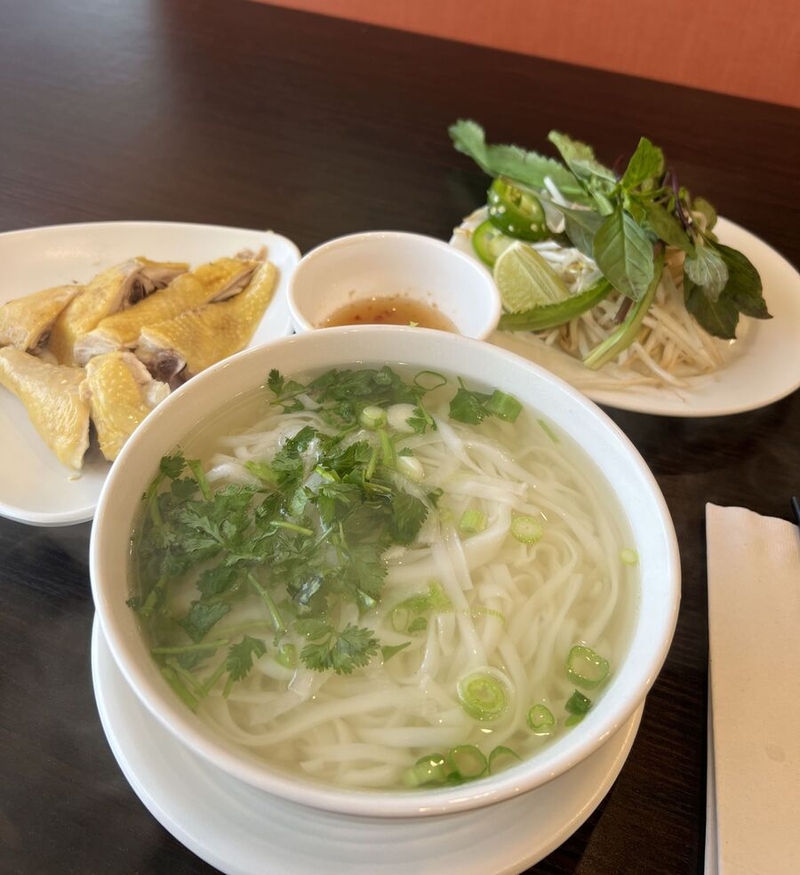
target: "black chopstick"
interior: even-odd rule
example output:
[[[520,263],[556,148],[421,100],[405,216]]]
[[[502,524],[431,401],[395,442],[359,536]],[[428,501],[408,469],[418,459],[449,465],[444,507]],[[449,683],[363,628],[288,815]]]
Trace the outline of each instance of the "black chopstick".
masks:
[[[800,499],[796,496],[792,497],[790,502],[795,521],[799,527],[800,525]]]

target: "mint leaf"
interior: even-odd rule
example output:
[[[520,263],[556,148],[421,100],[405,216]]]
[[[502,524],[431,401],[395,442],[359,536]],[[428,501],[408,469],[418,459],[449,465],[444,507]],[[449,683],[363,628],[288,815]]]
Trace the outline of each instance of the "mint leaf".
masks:
[[[649,181],[655,181],[664,174],[664,159],[662,150],[654,145],[646,138],[642,136],[636,149],[629,162],[621,181],[623,189],[629,190],[640,186]]]
[[[644,211],[648,225],[656,237],[662,240],[669,245],[680,249],[687,253],[693,253],[694,245],[681,223],[674,214],[661,204],[653,201],[642,199],[641,204]]]
[[[686,276],[684,282],[684,295],[686,308],[701,326],[711,335],[725,339],[735,339],[739,316],[739,311],[729,296],[721,294],[716,301],[711,301],[704,292],[702,287],[696,285]]]
[[[729,275],[727,265],[723,259],[711,245],[697,246],[694,253],[687,256],[684,262],[684,268],[685,276],[695,285],[702,288],[705,295],[712,302],[716,302],[728,281]]]
[[[654,276],[654,263],[653,244],[643,229],[622,208],[618,207],[606,219],[595,235],[593,252],[595,261],[604,275],[617,290],[636,301],[640,300],[646,292]]]
[[[762,292],[762,283],[758,271],[745,255],[737,250],[722,244],[716,244],[716,248],[728,267],[729,279],[724,292],[736,305],[741,313],[750,317],[763,319],[772,318],[768,311]]]
[[[448,129],[456,149],[470,157],[490,176],[502,176],[537,190],[545,189],[545,178],[549,177],[566,198],[575,202],[590,204],[582,187],[569,170],[556,160],[512,145],[487,145],[482,127],[474,121],[460,120]]]

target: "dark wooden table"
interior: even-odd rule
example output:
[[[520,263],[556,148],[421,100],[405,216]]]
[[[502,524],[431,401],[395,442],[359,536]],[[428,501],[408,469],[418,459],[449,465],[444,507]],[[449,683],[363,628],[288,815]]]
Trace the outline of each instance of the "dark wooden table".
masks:
[[[446,126],[461,116],[481,120],[493,141],[539,145],[553,127],[590,142],[608,162],[632,147],[643,133],[662,146],[685,184],[799,264],[800,249],[800,113],[793,110],[263,6],[241,0],[39,0],[0,0],[0,231],[64,223],[124,219],[172,220],[275,229],[303,249],[343,233],[376,228],[408,229],[447,239],[460,218],[483,201],[487,180],[449,142]],[[43,530],[0,518],[0,872],[184,875],[214,871],[163,830],[130,789],[109,750],[94,704],[89,657],[92,617],[87,558],[90,524]],[[707,645],[704,503],[740,504],[764,514],[788,518],[790,493],[800,491],[800,393],[758,411],[715,419],[670,419],[608,410],[648,460],[666,497],[677,528],[683,564],[683,600],[674,645],[650,697],[631,755],[610,792],[582,827],[530,873],[696,873],[702,868],[705,822]]]

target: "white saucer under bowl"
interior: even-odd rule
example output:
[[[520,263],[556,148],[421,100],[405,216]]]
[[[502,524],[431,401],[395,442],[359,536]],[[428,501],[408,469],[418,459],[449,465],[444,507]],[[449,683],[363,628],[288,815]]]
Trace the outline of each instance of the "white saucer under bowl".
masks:
[[[443,816],[391,820],[339,815],[287,802],[238,781],[192,754],[147,711],[124,679],[95,620],[92,641],[92,672],[97,705],[105,734],[124,775],[148,810],[175,838],[208,863],[229,875],[315,875],[334,866],[339,875],[449,875],[516,875],[546,856],[579,828],[600,803],[618,775],[628,755],[639,726],[643,705],[602,748],[567,772],[536,790],[486,808]]]

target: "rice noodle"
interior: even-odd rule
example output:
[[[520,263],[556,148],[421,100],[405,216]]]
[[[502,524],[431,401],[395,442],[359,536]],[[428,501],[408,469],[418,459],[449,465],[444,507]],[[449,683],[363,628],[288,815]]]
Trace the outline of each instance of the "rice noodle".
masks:
[[[524,757],[545,743],[527,730],[525,716],[534,702],[546,703],[562,721],[563,705],[573,688],[565,677],[565,661],[570,647],[581,642],[598,649],[615,666],[623,659],[637,573],[619,561],[627,531],[606,485],[600,482],[592,466],[565,440],[554,441],[527,410],[514,426],[488,419],[478,428],[446,419],[445,409],[434,409],[437,430],[398,439],[420,461],[427,476],[416,488],[444,492],[415,544],[390,550],[384,596],[376,607],[359,618],[352,604],[347,617],[371,628],[387,647],[406,645],[385,662],[379,658],[348,676],[279,667],[270,648],[226,696],[218,686],[201,702],[198,715],[224,737],[289,770],[345,787],[397,787],[405,771],[420,757],[461,744],[475,744],[487,754],[500,743]],[[324,431],[325,423],[312,412],[272,414],[245,432],[204,439],[209,477],[220,483],[247,481],[247,461],[268,462],[283,443],[307,424]],[[509,705],[499,719],[485,723],[469,717],[459,702],[457,684],[467,671],[493,671],[507,686]],[[434,584],[446,598],[426,614],[424,628],[414,632],[393,628],[394,613],[408,598],[423,596]],[[543,537],[535,543],[520,543],[509,534],[511,518],[520,513],[542,520]],[[470,536],[458,531],[457,522],[466,507],[478,508],[486,514],[486,529]],[[258,603],[242,602],[221,622],[219,632],[253,620]],[[347,440],[375,439],[360,430]]]

